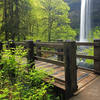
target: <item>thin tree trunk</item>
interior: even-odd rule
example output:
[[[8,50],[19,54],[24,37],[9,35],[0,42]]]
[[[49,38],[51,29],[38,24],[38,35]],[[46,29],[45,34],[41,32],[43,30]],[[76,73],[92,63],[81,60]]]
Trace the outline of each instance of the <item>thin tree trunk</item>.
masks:
[[[5,32],[5,39],[7,42],[8,38],[9,34],[8,36],[7,24],[7,0],[4,0],[4,24],[5,28],[4,26]]]

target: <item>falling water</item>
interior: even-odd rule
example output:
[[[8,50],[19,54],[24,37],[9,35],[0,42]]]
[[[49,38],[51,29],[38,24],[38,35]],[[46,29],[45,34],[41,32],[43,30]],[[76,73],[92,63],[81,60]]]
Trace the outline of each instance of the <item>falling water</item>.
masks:
[[[81,18],[80,25],[80,41],[84,41],[82,42],[87,41],[89,33],[91,29],[91,0],[81,0],[81,14],[80,18],[81,16],[80,20]]]

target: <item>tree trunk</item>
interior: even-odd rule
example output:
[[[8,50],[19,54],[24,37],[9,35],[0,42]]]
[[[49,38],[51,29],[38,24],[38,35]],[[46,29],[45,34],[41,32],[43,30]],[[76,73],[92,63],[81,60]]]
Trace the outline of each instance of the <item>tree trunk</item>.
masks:
[[[5,39],[7,42],[8,39],[8,35],[9,37],[7,27],[7,0],[4,0],[4,23],[5,35]]]

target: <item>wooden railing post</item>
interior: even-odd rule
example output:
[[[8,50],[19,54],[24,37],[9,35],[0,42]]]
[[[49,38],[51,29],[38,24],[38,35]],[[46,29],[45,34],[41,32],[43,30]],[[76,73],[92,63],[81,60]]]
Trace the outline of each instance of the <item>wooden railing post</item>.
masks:
[[[41,52],[39,52],[41,49],[41,47],[37,45],[36,48],[36,55],[41,57]],[[37,43],[41,42],[41,40],[36,40],[36,44]]]
[[[27,57],[28,63],[29,64],[31,65],[28,67],[33,68],[34,66],[34,62],[35,64],[34,59],[35,61],[34,50],[34,42],[32,40],[28,40],[27,42],[26,40],[26,46],[28,49]]]
[[[99,58],[98,59],[97,61],[95,58],[94,63],[94,68],[96,73],[100,74],[100,45],[98,46],[94,45],[94,56]],[[94,42],[95,44],[98,43],[100,44],[100,39],[95,39]]]
[[[3,48],[3,45],[1,41],[0,42],[0,60],[1,58],[1,52]]]
[[[58,61],[63,61],[63,55],[58,55],[57,59],[58,57]],[[64,41],[60,39],[57,40],[58,43],[62,43]],[[63,52],[63,49],[57,49],[57,52]]]
[[[73,95],[74,92],[77,91],[78,86],[77,85],[77,73],[76,58],[76,47],[77,49],[76,44],[74,41],[65,41],[64,44],[64,56],[65,70],[65,89],[66,87],[65,97],[68,98]]]

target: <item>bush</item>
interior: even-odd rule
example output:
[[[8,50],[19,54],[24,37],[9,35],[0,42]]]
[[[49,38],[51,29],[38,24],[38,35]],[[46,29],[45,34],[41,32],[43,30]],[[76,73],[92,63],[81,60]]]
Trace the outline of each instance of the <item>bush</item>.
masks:
[[[27,53],[27,50],[24,50],[24,48],[20,46],[15,49],[13,47],[13,55],[12,53],[12,49],[8,50],[4,49],[1,54],[2,56],[0,64],[0,95],[0,100],[44,100],[44,98],[48,98],[45,100],[49,100],[47,92],[47,90],[51,85],[52,87],[51,83],[53,82],[53,79],[49,81],[49,83],[48,84],[43,81],[43,79],[47,77],[48,74],[42,69],[29,69],[29,64],[26,63],[25,57]]]

